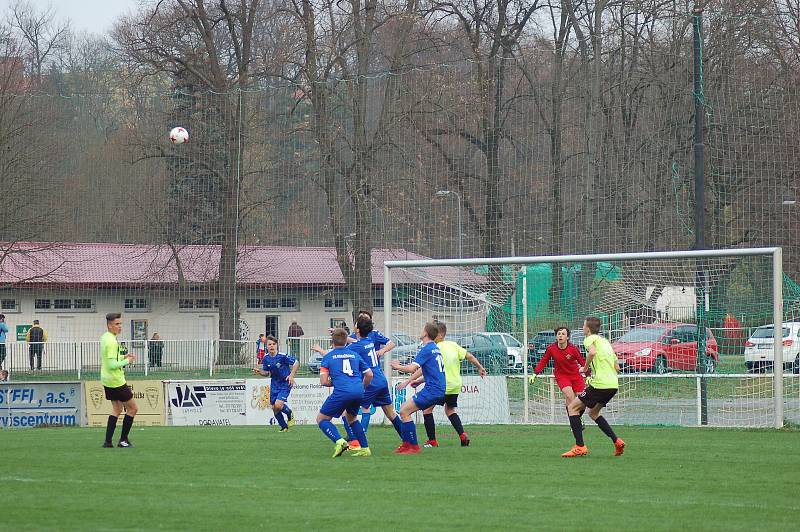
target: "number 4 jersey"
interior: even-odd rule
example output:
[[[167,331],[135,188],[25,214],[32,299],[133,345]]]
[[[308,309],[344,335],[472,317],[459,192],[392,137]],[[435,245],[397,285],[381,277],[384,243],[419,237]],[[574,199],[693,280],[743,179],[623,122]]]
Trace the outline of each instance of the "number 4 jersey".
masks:
[[[359,355],[347,348],[339,347],[331,350],[324,356],[321,362],[321,373],[329,373],[335,392],[347,393],[363,394],[364,390],[363,385],[363,374],[371,369],[367,366]]]

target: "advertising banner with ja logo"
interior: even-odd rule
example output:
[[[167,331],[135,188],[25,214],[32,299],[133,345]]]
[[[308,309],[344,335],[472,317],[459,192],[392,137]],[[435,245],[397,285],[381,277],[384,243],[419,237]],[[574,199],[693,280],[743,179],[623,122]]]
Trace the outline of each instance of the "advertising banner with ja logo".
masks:
[[[139,409],[136,417],[136,426],[165,426],[165,417],[164,384],[157,380],[133,380],[126,382],[133,392],[133,396]],[[87,417],[87,425],[94,427],[105,427],[109,415],[111,411],[111,403],[105,397],[104,388],[100,381],[86,381],[84,385],[84,393]]]

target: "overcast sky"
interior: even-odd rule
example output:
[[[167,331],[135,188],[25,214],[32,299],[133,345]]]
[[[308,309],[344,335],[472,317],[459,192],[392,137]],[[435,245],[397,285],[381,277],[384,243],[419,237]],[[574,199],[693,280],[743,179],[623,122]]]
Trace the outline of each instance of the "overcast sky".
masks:
[[[104,33],[111,29],[113,22],[120,16],[135,9],[140,0],[29,0],[35,7],[43,9],[51,5],[56,9],[58,18],[67,18],[71,20],[73,29],[78,32],[85,31],[95,33]],[[4,17],[14,0],[0,0],[0,12]]]

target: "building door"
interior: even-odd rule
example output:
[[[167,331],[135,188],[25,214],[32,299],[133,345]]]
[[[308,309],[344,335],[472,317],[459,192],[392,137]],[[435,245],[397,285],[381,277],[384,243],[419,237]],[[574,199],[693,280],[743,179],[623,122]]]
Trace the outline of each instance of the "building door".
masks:
[[[56,326],[53,340],[60,341],[74,341],[74,332],[73,328],[74,324],[74,317],[68,316],[56,316]]]
[[[214,316],[199,316],[198,321],[198,330],[197,339],[202,340],[213,340],[216,336],[214,333]]]
[[[269,315],[265,317],[265,334],[275,336],[276,338],[280,338],[278,330],[279,326],[279,317],[273,315],[271,316]]]

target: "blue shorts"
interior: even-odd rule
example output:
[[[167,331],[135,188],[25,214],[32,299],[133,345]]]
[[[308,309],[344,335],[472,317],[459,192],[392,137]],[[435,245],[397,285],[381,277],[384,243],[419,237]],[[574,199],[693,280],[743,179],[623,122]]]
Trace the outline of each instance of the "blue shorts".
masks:
[[[279,400],[284,402],[284,403],[288,401],[288,398],[291,392],[291,388],[288,383],[278,386],[270,386],[270,404],[273,405]]]
[[[393,404],[393,400],[389,391],[388,387],[371,389],[368,388],[363,397],[361,404],[362,408],[367,408],[371,406],[379,407]]]
[[[420,410],[424,410],[432,406],[439,405],[444,405],[445,398],[444,394],[440,395],[436,395],[425,393],[427,391],[423,388],[419,393],[415,394],[412,398],[414,402]]]
[[[324,402],[320,409],[321,414],[334,418],[339,417],[346,411],[352,415],[358,415],[363,397],[363,393],[337,393],[335,390]]]

